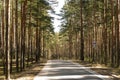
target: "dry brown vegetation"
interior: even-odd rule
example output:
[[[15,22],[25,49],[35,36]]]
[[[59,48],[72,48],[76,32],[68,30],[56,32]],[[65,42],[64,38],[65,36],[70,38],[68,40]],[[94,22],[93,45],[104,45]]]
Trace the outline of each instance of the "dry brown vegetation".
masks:
[[[33,80],[34,76],[36,76],[41,70],[44,66],[45,63],[37,63],[33,65],[27,69],[23,72],[15,74],[11,74],[13,75],[11,76],[13,80]]]
[[[44,63],[42,62],[38,62],[40,63],[35,63],[27,68],[22,72],[16,73],[12,73],[11,75],[11,79],[14,80],[33,80],[34,76],[38,74],[44,66],[45,62]],[[2,74],[0,74],[0,80],[5,80],[5,76]]]
[[[98,73],[103,75],[110,76],[111,79],[114,80],[120,80],[120,69],[118,68],[113,68],[105,66],[105,65],[94,63],[84,62],[86,61],[82,62],[84,61],[76,61],[74,62],[81,63],[79,64],[86,66],[84,67],[88,67],[92,70]]]

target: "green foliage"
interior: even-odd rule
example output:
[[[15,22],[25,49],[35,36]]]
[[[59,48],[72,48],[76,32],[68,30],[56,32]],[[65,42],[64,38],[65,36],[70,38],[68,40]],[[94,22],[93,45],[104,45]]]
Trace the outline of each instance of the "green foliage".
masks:
[[[30,10],[31,11],[32,21],[31,25],[34,27],[42,27],[40,28],[44,30],[47,29],[49,27],[53,28],[52,23],[51,25],[52,21],[53,18],[49,16],[51,15],[48,14],[48,10],[51,10],[52,9],[48,2],[45,0],[34,0],[34,2],[33,0],[31,4],[29,0],[28,3],[28,10],[27,8],[28,12],[27,13],[29,18],[30,14]],[[40,25],[41,26],[37,26],[36,24],[36,21],[38,21]]]
[[[118,19],[119,12],[118,14],[119,9],[118,11],[119,6],[116,5],[118,4],[117,0],[70,0],[66,0],[66,3],[63,8],[61,12],[62,13],[57,15],[62,16],[61,20],[62,20],[61,28],[60,32],[60,36],[62,36],[62,38],[67,37],[67,40],[69,36],[73,38],[71,41],[71,43],[77,44],[73,41],[77,38],[75,37],[79,37],[80,33],[78,32],[82,31],[81,28],[83,28],[85,44],[88,44],[89,42],[89,46],[87,45],[85,45],[85,51],[88,51],[88,46],[90,50],[91,51],[89,55],[93,57],[92,58],[93,60],[96,54],[97,56],[102,53],[98,52],[96,53],[94,50],[92,53],[93,46],[92,48],[91,44],[94,39],[97,43],[97,48],[99,44],[99,47],[103,46],[102,47],[101,49],[96,49],[102,52],[103,51],[101,58],[104,60],[102,57],[106,58],[107,60],[107,56],[105,56],[109,54],[114,56],[113,57],[111,56],[110,55],[111,59],[109,59],[110,62],[112,58],[113,62],[115,58],[115,55],[118,55],[117,47],[119,46],[117,42],[119,42],[119,30],[116,30],[119,28],[118,23],[120,21],[116,20]],[[109,49],[115,50],[113,51],[109,50]],[[67,41],[65,42],[69,42],[71,40]],[[115,51],[117,52],[115,53],[112,53]],[[81,17],[81,13],[82,11],[82,15]],[[83,24],[82,25],[82,26],[79,25]],[[110,51],[108,52],[107,52],[108,50]],[[81,8],[82,5],[82,10]],[[115,43],[117,44],[112,44]],[[79,47],[81,46],[76,46]],[[80,2],[82,1],[82,3]],[[82,20],[81,18],[82,16]],[[116,33],[117,31],[117,35]],[[82,43],[81,41],[80,43]],[[116,49],[115,47],[116,45]],[[111,63],[113,63],[112,61]],[[79,40],[80,42],[80,39]],[[113,40],[114,39],[116,40]]]

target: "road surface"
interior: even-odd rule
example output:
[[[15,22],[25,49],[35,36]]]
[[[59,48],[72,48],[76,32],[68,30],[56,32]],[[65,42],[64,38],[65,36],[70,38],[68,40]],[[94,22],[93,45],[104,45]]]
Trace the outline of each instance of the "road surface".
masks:
[[[110,80],[108,76],[104,76],[97,73],[93,71],[86,67],[82,67],[84,66],[77,64],[79,63],[75,63],[71,61],[57,60],[49,60],[46,64],[44,68],[42,70],[38,75],[34,77],[34,80]]]

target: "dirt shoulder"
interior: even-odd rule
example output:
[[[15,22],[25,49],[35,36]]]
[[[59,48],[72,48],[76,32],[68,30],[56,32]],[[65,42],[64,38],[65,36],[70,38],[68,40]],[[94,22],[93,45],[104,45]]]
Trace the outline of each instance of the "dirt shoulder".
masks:
[[[75,61],[73,61],[85,66],[86,67],[88,67],[92,70],[98,73],[103,75],[110,76],[111,79],[114,80],[120,80],[120,69],[119,68],[115,68],[107,67],[104,65],[92,63],[87,62]]]

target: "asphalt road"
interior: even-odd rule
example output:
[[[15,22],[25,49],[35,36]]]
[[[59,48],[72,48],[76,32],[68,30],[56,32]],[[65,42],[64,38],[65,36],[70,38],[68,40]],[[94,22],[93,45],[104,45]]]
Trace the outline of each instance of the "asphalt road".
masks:
[[[110,80],[108,76],[104,76],[97,73],[93,71],[88,68],[81,65],[77,63],[73,63],[72,61],[56,60],[49,60],[46,64],[46,65],[38,75],[34,77],[34,80]]]

